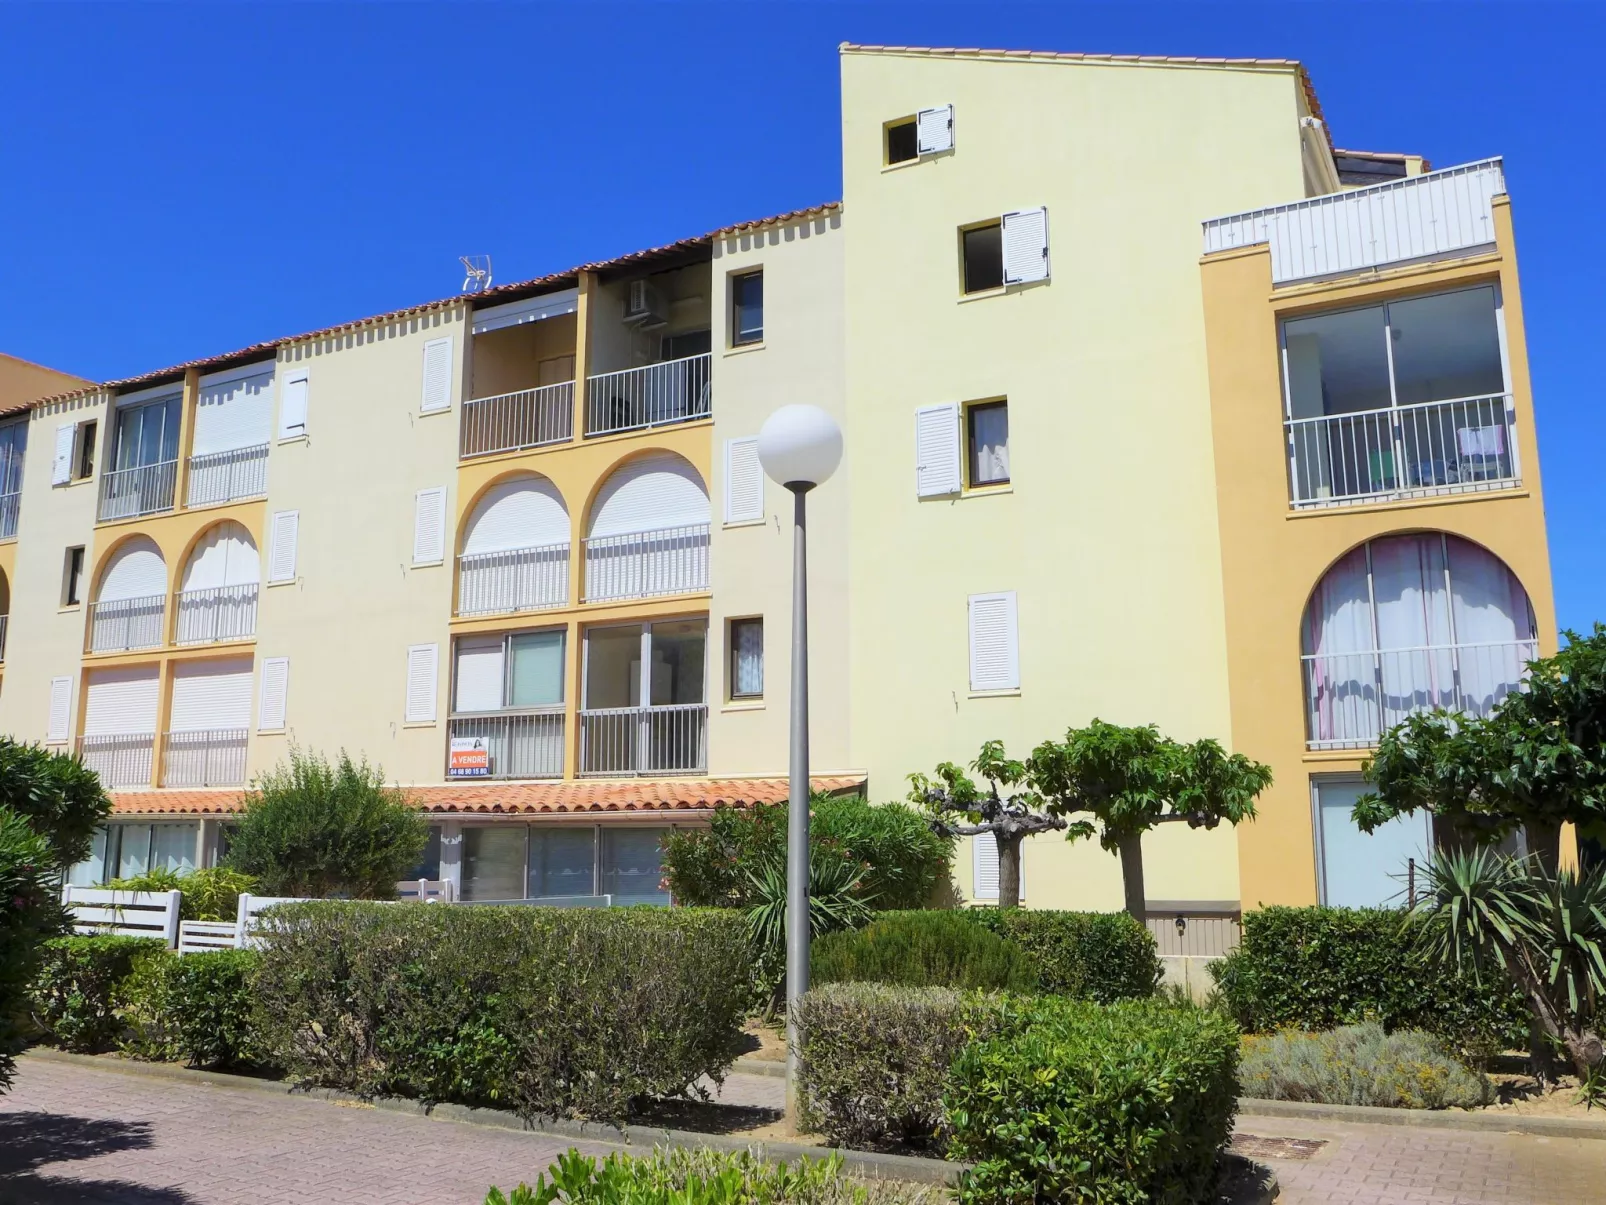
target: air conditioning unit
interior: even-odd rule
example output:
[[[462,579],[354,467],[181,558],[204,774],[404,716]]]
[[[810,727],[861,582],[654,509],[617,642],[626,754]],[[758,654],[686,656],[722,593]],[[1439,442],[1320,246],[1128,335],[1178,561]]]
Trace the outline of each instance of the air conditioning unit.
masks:
[[[626,323],[648,329],[667,325],[669,313],[668,303],[658,289],[647,280],[629,281],[624,317]]]

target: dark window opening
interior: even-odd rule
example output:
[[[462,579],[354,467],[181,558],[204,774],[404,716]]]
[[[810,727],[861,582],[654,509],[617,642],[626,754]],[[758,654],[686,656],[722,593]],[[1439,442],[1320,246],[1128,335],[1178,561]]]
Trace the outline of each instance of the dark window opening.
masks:
[[[886,126],[886,163],[890,165],[908,161],[918,158],[918,147],[917,124],[915,119]]]
[[[735,276],[732,280],[732,346],[738,346],[761,342],[764,336],[763,291],[763,274],[761,270]]]
[[[67,549],[64,579],[63,605],[68,606],[78,605],[81,600],[80,596],[85,550],[83,545]]]
[[[89,421],[80,425],[77,460],[74,476],[79,479],[87,479],[93,475],[95,446],[98,428],[97,421]]]
[[[999,222],[962,231],[963,251],[964,292],[968,294],[1001,288],[1004,284],[1001,230]]]

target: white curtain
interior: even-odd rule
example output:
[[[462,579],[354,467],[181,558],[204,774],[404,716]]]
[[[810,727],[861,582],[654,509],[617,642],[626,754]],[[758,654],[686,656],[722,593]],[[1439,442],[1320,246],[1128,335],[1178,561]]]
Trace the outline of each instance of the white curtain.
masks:
[[[1347,553],[1320,581],[1307,608],[1304,636],[1305,669],[1311,741],[1332,743],[1367,740],[1377,729],[1377,673],[1365,547]]]
[[[1453,643],[1442,537],[1430,534],[1392,537],[1371,542],[1370,549],[1382,684],[1382,728],[1392,728],[1412,712],[1455,705],[1453,655],[1448,647]]]
[[[1458,646],[1460,708],[1475,714],[1485,714],[1519,683],[1527,662],[1537,658],[1535,622],[1529,601],[1519,582],[1499,560],[1480,547],[1457,539],[1448,540],[1452,612]]]
[[[732,625],[733,649],[731,694],[736,697],[755,697],[763,695],[763,629],[761,623],[745,622]]]

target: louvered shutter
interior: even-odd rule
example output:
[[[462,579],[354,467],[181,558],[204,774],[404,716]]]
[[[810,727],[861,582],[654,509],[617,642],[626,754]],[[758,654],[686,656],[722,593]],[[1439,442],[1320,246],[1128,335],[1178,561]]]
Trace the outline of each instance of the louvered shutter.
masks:
[[[449,336],[426,341],[423,348],[423,371],[421,411],[425,413],[440,411],[449,408],[451,401],[451,372],[453,356],[453,339]]]
[[[409,646],[407,657],[405,717],[407,723],[433,723],[436,719],[438,644]]]
[[[52,474],[52,485],[68,484],[72,480],[73,454],[75,448],[76,424],[66,424],[57,427]]]
[[[949,104],[919,111],[916,120],[918,153],[922,155],[944,152],[952,149],[954,144],[953,129],[953,106]]]
[[[1002,236],[1005,284],[1011,284],[1045,280],[1049,278],[1050,270],[1046,208],[1041,208],[1005,213],[1002,219]]]
[[[413,553],[413,565],[439,564],[444,560],[446,487],[435,487],[419,491],[415,499],[415,527]]]
[[[281,391],[279,438],[284,439],[292,438],[306,434],[309,386],[309,373],[305,368],[284,373]]]
[[[296,575],[299,511],[283,511],[273,513],[271,524],[271,546],[268,579],[270,583],[295,581]]]
[[[72,677],[53,677],[50,684],[49,705],[46,740],[55,744],[68,740],[72,691]]]
[[[970,685],[973,691],[1011,690],[1020,688],[1019,672],[1016,595],[1012,592],[972,595],[969,600]]]
[[[258,711],[258,732],[282,731],[287,726],[288,658],[279,657],[263,659],[260,672]]]
[[[972,837],[973,898],[978,901],[997,901],[999,897],[1000,863],[996,839],[990,832]],[[1021,850],[1019,878],[1020,898],[1026,899],[1026,882],[1024,860],[1024,843]]]
[[[754,438],[727,440],[725,463],[725,522],[732,523],[762,521],[764,517],[764,475],[757,453],[758,441]]]
[[[956,403],[919,408],[916,413],[917,493],[919,497],[943,496],[958,493],[962,487],[959,408]]]

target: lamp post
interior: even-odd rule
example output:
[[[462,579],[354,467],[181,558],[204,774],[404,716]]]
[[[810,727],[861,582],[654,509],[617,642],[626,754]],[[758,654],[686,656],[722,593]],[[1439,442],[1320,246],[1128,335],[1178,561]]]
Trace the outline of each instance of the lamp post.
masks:
[[[808,908],[809,864],[809,748],[806,540],[806,494],[829,478],[840,462],[843,446],[842,432],[830,415],[817,406],[794,404],[779,408],[765,421],[758,437],[758,455],[765,474],[794,494],[793,572],[786,934],[786,1032],[788,1048],[786,1064],[787,1112],[796,1121],[798,1041],[795,1006],[808,987],[810,931]]]

